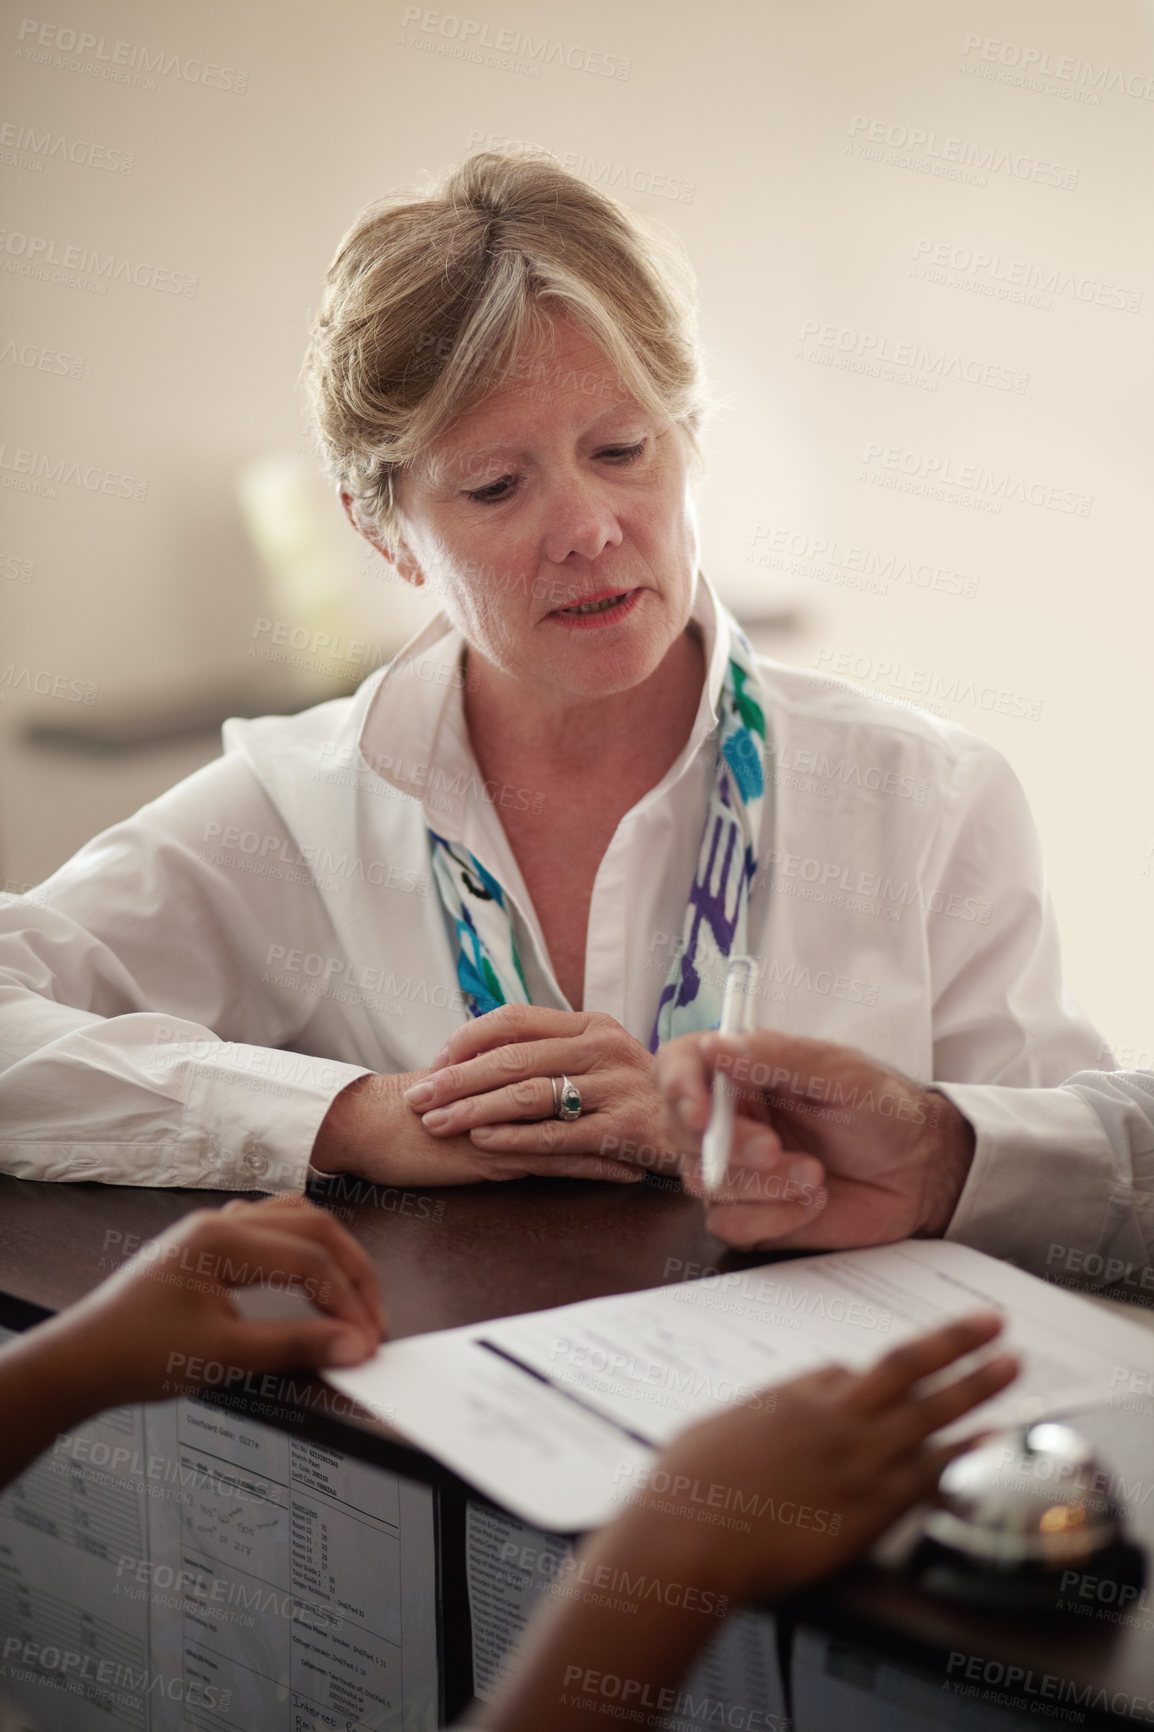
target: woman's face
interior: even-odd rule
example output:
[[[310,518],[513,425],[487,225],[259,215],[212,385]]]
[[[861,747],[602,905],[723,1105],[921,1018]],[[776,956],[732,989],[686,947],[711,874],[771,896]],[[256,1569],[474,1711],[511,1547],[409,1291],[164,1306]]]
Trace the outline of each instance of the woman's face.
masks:
[[[518,682],[572,701],[629,689],[653,673],[688,623],[697,563],[696,525],[688,484],[688,452],[681,429],[644,411],[627,392],[600,350],[569,322],[557,319],[534,346],[519,354],[509,382],[462,416],[422,459],[399,474],[398,515],[408,559],[398,558],[400,574],[427,581],[475,654]],[[594,612],[574,612],[581,605],[598,604]]]

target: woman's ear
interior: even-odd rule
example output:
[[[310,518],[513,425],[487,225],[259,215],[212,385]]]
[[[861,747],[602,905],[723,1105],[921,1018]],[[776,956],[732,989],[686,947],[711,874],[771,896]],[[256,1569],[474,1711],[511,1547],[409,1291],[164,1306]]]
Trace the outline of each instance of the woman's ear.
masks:
[[[396,569],[398,576],[415,587],[421,587],[426,580],[419,566],[402,543],[396,552],[359,523],[355,514],[351,494],[342,489],[339,495],[345,514],[353,528],[366,539],[375,550]]]

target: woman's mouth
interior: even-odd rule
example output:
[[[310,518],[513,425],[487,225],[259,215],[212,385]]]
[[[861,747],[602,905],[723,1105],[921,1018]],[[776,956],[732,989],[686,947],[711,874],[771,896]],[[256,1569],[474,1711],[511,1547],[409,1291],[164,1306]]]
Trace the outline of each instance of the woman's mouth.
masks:
[[[559,620],[566,625],[586,628],[614,623],[629,613],[642,593],[639,589],[606,594],[596,599],[553,610],[549,617]]]

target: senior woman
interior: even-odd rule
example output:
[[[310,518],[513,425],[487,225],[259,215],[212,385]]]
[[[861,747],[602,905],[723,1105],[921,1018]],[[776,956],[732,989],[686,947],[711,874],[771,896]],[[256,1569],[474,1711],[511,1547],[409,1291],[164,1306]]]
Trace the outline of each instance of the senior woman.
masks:
[[[426,194],[370,206],[339,246],[313,333],[306,371],[324,455],[350,519],[402,581],[435,589],[442,611],[353,696],[289,717],[226,724],[225,755],[90,844],[34,893],[4,908],[0,1160],[21,1176],[281,1190],[341,1169],[386,1182],[436,1184],[537,1174],[636,1180],[666,1144],[654,1052],[670,1036],[716,1026],[727,958],[750,951],[765,963],[756,1022],[846,1043],[921,1079],[1038,1086],[1100,1061],[1103,1044],[1065,994],[1036,835],[1020,788],[999,755],[963,730],[757,657],[699,569],[692,493],[702,396],[687,280],[675,256],[613,201],[545,158],[480,153]]]

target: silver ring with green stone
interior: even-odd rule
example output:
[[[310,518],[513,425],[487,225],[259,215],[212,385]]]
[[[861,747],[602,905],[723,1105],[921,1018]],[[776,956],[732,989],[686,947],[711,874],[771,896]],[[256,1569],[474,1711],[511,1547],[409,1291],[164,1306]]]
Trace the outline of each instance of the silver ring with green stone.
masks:
[[[582,1110],[582,1100],[579,1088],[566,1076],[551,1079],[554,1099],[554,1117],[563,1121],[573,1121],[580,1117]]]

